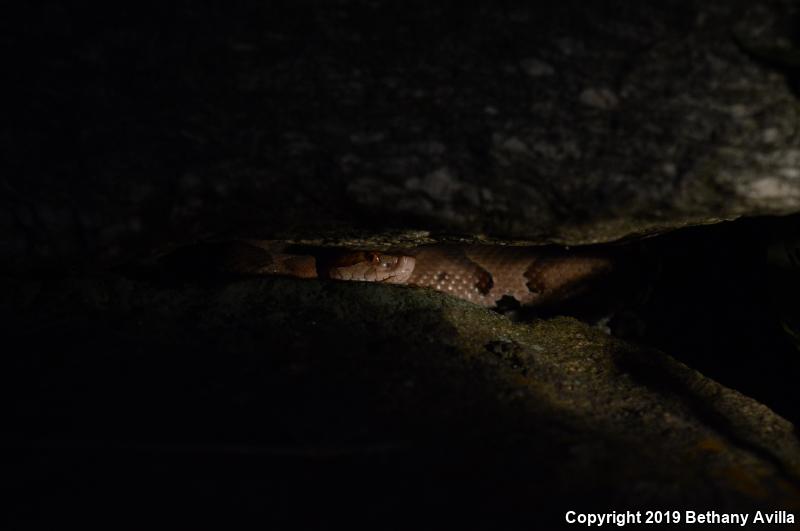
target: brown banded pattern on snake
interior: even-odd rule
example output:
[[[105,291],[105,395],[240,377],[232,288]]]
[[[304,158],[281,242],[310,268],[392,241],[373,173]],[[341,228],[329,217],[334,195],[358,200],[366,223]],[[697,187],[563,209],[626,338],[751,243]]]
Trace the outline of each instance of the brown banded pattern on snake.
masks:
[[[303,278],[323,278],[346,281],[378,282],[413,286],[435,290],[488,307],[496,306],[503,298],[510,298],[522,305],[533,306],[563,301],[584,290],[590,281],[605,275],[614,269],[614,263],[607,253],[578,250],[568,251],[529,247],[441,244],[387,252],[321,248],[313,249],[299,248],[281,243],[256,240],[239,240],[222,244],[213,253],[214,267],[225,272],[254,275],[279,275]]]

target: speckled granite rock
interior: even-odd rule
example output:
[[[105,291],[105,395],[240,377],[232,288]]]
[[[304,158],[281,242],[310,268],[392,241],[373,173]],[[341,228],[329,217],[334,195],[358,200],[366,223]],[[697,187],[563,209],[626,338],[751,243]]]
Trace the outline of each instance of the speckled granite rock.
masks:
[[[800,148],[797,97],[790,91],[798,70],[792,62],[792,21],[798,6],[790,1],[557,2],[513,7],[487,3],[374,2],[356,0],[330,3],[246,3],[224,12],[190,3],[147,10],[88,11],[52,4],[27,8],[29,24],[9,24],[4,33],[21,49],[10,86],[21,91],[4,136],[12,170],[2,180],[4,206],[0,215],[4,267],[124,261],[168,242],[185,241],[214,232],[254,227],[265,236],[317,237],[320,230],[362,230],[371,235],[391,228],[541,242],[586,243],[746,215],[781,214],[800,211]]]
[[[357,527],[403,528],[420,521],[466,527],[534,528],[538,525],[563,523],[564,510],[712,509],[717,511],[800,510],[800,449],[792,425],[760,404],[710,380],[661,353],[633,347],[568,317],[522,325],[470,304],[434,293],[402,287],[277,279],[250,280],[214,287],[160,287],[144,282],[109,276],[5,287],[15,316],[4,315],[6,343],[18,348],[3,357],[16,363],[13,435],[23,449],[17,495],[36,493],[40,518],[96,515],[107,523],[129,518],[145,518],[163,502],[187,521],[204,520],[217,511],[228,521],[244,513],[283,527],[304,528],[342,521]]]

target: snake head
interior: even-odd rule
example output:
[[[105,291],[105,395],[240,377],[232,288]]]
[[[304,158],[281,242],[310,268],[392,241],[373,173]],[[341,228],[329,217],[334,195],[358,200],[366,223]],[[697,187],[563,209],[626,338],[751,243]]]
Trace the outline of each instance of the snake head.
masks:
[[[357,251],[347,253],[338,257],[327,267],[327,277],[332,279],[373,282],[382,282],[394,284],[402,284],[407,282],[413,272],[415,264],[415,258],[403,255],[393,255],[370,251],[365,252]]]

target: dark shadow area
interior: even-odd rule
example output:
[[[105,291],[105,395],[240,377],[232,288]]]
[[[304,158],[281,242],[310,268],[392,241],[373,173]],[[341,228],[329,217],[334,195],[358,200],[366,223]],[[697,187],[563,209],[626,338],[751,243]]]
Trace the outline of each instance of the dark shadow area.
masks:
[[[267,279],[175,287],[151,286],[110,276],[88,280],[61,278],[38,287],[34,321],[30,315],[6,316],[4,374],[14,376],[5,385],[14,397],[6,441],[15,461],[3,478],[13,486],[11,517],[17,528],[38,528],[69,520],[129,529],[158,522],[190,527],[240,526],[251,520],[279,528],[320,529],[339,527],[403,529],[434,526],[529,528],[560,521],[567,500],[600,509],[614,502],[612,494],[596,496],[590,483],[565,493],[559,464],[570,457],[562,441],[575,429],[550,419],[544,423],[525,408],[500,398],[508,394],[501,376],[507,362],[495,358],[462,360],[452,347],[452,328],[435,308],[382,309],[351,285]],[[275,296],[295,284],[336,301],[344,296],[346,310],[309,303],[287,305]],[[425,333],[403,334],[412,325]],[[58,301],[73,300],[61,309]]]
[[[797,268],[792,275],[779,276],[779,270],[768,261],[769,245],[792,245],[791,235],[796,234],[797,218],[752,219],[682,230],[639,243],[650,272],[641,286],[641,301],[634,307],[632,316],[623,312],[615,324],[625,326],[622,335],[666,352],[706,375],[768,405],[795,423],[800,417],[796,404],[800,402],[800,391],[796,384],[800,368],[800,352],[782,325],[782,320],[797,313],[796,300],[786,296],[797,282]]]
[[[796,15],[783,18],[776,33],[784,36],[778,44],[749,42],[736,35],[737,42],[741,49],[757,62],[766,67],[779,73],[785,77],[788,86],[796,96],[800,96],[800,16]],[[767,37],[776,37],[768,33]]]

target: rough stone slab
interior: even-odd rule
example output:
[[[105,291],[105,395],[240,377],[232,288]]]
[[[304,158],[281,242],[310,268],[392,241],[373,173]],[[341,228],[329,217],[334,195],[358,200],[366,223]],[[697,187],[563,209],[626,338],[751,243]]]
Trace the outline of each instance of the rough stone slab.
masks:
[[[800,148],[798,100],[793,92],[797,48],[791,26],[798,5],[789,1],[552,2],[510,6],[495,3],[348,1],[337,2],[243,3],[226,11],[190,4],[146,10],[91,11],[52,4],[28,8],[31,24],[9,27],[7,33],[21,51],[11,84],[21,95],[9,119],[16,131],[5,135],[11,169],[2,180],[2,251],[6,267],[123,260],[164,244],[249,226],[267,237],[317,237],[321,230],[379,232],[394,228],[533,242],[588,243],[742,216],[797,212],[800,205]]]
[[[136,490],[137,515],[165,495],[174,509],[190,503],[192,519],[215,510],[262,514],[262,521],[289,523],[295,527],[359,515],[359,521],[395,525],[417,521],[425,510],[454,524],[506,523],[523,528],[562,520],[564,509],[712,509],[718,511],[797,510],[800,505],[800,448],[792,425],[760,404],[710,380],[660,352],[634,347],[568,317],[522,324],[464,302],[421,290],[390,286],[277,279],[252,280],[217,286],[159,287],[150,283],[108,276],[6,285],[15,316],[5,315],[7,343],[17,348],[4,357],[16,364],[13,432],[28,450],[20,493],[48,484],[45,506],[71,514],[85,509],[74,492],[87,492],[93,510],[119,511],[130,503],[118,494]],[[317,511],[303,511],[310,502]]]

